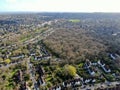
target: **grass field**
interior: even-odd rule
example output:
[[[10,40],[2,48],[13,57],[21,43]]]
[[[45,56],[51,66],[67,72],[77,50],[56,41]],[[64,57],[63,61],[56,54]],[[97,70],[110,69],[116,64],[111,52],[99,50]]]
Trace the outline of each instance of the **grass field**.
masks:
[[[68,21],[75,23],[77,23],[81,21],[78,19],[71,19]]]

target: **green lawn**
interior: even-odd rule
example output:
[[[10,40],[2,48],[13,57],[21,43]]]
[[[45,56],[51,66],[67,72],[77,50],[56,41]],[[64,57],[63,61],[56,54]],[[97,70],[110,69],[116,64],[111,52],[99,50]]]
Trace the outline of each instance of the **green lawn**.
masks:
[[[47,82],[51,80],[52,78],[52,76],[51,75],[47,75],[46,80]]]
[[[71,19],[68,21],[75,23],[77,23],[81,21],[78,19]]]
[[[85,63],[80,63],[78,66],[80,67],[78,68],[82,68],[84,64]]]

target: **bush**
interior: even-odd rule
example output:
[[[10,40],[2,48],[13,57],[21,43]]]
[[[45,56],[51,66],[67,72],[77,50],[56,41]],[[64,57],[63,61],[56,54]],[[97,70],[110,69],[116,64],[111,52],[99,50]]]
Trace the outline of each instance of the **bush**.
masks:
[[[52,85],[50,82],[47,82],[47,86],[49,89]]]
[[[29,73],[28,75],[27,73],[24,77],[24,80],[27,81],[30,79]]]
[[[12,61],[10,59],[6,59],[5,62],[7,64],[8,64]]]

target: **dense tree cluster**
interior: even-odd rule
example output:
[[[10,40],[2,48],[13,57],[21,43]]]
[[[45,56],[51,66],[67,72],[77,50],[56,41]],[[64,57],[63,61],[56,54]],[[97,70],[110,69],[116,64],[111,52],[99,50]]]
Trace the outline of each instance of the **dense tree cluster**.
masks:
[[[64,29],[58,29],[54,34],[47,38],[44,42],[50,49],[56,53],[62,58],[70,60],[74,60],[81,59],[81,58],[86,59],[84,58],[88,56],[86,55],[95,55],[102,51],[105,51],[106,50],[106,46],[104,44],[100,43],[100,41],[94,38],[90,35],[83,29],[68,29],[62,28]]]
[[[120,18],[119,17],[118,18],[119,14],[77,14],[70,14],[70,16],[67,12],[66,14],[56,14],[58,15],[57,18],[60,18],[62,15],[64,19],[61,19],[61,21],[55,24],[54,28],[56,29],[56,32],[55,32],[46,39],[45,40],[44,42],[49,49],[57,56],[70,61],[89,58],[89,56],[93,55],[94,56],[99,55],[99,53],[104,52],[109,52],[114,53],[119,52],[120,45],[119,47],[120,41],[120,21],[119,23]],[[55,14],[49,14],[54,17]],[[77,21],[77,22],[74,21],[78,20]],[[74,16],[71,16],[72,15]]]

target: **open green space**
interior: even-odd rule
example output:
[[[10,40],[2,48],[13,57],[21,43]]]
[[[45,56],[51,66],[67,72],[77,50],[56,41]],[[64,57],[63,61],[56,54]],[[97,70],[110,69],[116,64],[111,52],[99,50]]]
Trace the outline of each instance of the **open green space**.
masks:
[[[69,22],[77,23],[81,21],[78,19],[70,19]]]

